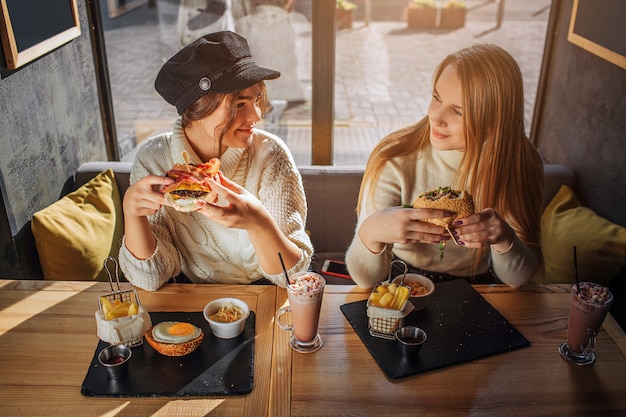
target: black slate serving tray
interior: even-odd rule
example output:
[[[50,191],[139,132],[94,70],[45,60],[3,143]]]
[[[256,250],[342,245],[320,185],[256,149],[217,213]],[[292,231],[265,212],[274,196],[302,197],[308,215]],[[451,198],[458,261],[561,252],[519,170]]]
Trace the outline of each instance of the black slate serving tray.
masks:
[[[461,279],[437,284],[436,289],[426,308],[420,311],[414,311],[406,317],[404,325],[412,325],[422,328],[427,334],[427,339],[417,357],[408,359],[401,356],[396,341],[374,337],[369,334],[365,300],[341,305],[341,310],[385,374],[390,378],[396,379],[478,359],[528,346],[530,342],[492,306],[466,280]]]
[[[153,324],[165,321],[188,321],[204,330],[204,338],[200,347],[190,354],[179,357],[171,357],[159,354],[146,342],[132,350],[128,376],[117,381],[109,379],[106,370],[98,363],[97,354],[109,344],[100,340],[81,388],[82,395],[90,397],[148,397],[171,396],[228,396],[243,395],[251,392],[253,385],[255,321],[255,315],[252,311],[246,322],[243,333],[236,338],[227,340],[214,337],[201,312],[150,312]]]

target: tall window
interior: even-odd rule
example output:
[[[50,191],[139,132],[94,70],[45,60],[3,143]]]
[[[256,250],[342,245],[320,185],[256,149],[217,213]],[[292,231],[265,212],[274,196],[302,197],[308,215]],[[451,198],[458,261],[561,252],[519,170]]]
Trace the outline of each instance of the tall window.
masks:
[[[332,164],[337,165],[364,165],[371,150],[382,137],[394,130],[415,122],[425,115],[431,96],[431,76],[436,66],[446,54],[473,43],[496,43],[508,50],[518,61],[524,74],[526,106],[526,129],[530,130],[551,0],[526,0],[518,2],[467,0],[463,25],[450,29],[441,28],[422,29],[409,27],[407,0],[352,0],[351,22],[338,15],[336,20],[313,9],[321,6],[334,12],[336,0],[134,0],[135,8],[119,11],[113,17],[106,2],[101,1],[102,23],[104,31],[119,152],[122,159],[131,159],[136,146],[151,136],[170,129],[178,114],[154,91],[154,79],[162,64],[185,44],[206,33],[224,29],[235,30],[248,38],[252,52],[259,64],[278,69],[284,74],[279,81],[268,81],[268,87],[273,109],[258,126],[280,136],[290,148],[298,165],[310,165],[313,160],[313,147],[326,146],[313,141],[313,127],[329,129],[315,140],[332,141]],[[312,97],[324,98],[331,93],[332,117],[326,120],[314,111]],[[334,35],[334,61],[328,53],[333,49],[318,45],[324,33]],[[330,79],[325,77],[322,70],[335,66]],[[440,0],[435,3],[444,8],[446,1]]]

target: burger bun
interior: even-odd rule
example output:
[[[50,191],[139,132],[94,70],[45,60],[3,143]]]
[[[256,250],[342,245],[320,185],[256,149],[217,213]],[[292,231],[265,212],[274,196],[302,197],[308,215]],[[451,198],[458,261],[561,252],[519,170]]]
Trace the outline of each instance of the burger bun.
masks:
[[[204,336],[204,332],[198,328],[199,332],[199,335],[193,339],[178,343],[169,343],[157,341],[153,335],[153,331],[157,325],[150,328],[144,335],[145,338],[149,345],[159,353],[168,356],[184,356],[196,350],[202,343]]]
[[[454,221],[458,218],[463,218],[474,214],[474,204],[472,196],[467,191],[455,191],[452,193],[441,196],[433,200],[427,197],[438,191],[433,189],[433,191],[422,193],[413,201],[413,208],[438,209],[445,210],[454,213],[451,217],[424,219],[423,221],[447,228],[453,225]]]
[[[178,211],[183,212],[190,212],[199,210],[202,206],[207,200],[205,198],[189,197],[179,197],[172,193],[164,193],[165,200],[165,204],[172,207]],[[205,196],[208,196],[208,192]]]

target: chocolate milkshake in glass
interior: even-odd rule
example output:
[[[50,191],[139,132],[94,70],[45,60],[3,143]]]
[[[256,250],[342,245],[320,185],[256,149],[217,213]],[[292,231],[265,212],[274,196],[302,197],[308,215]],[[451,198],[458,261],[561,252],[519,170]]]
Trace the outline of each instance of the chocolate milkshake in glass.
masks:
[[[322,340],[317,330],[318,326],[324,288],[326,283],[324,277],[312,272],[301,272],[291,276],[289,279],[290,284],[287,288],[289,303],[291,305],[279,309],[276,314],[276,321],[279,327],[284,330],[293,331],[290,340],[290,346],[296,351],[303,353],[309,353],[318,350],[323,344]],[[291,312],[291,325],[283,323],[281,319],[285,312]]]
[[[569,314],[567,341],[560,346],[559,351],[563,358],[578,365],[591,365],[595,360],[594,350],[598,331],[613,301],[613,296],[607,287],[588,282],[580,282],[580,292],[576,284],[572,285]]]

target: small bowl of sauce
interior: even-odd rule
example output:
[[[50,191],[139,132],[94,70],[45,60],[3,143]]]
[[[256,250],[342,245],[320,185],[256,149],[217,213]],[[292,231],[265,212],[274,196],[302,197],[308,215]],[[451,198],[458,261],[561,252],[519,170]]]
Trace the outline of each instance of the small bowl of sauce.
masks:
[[[400,284],[402,281],[404,285],[407,285],[411,288],[410,297],[409,299],[414,306],[414,311],[421,311],[427,306],[429,298],[431,297],[435,290],[435,285],[433,281],[426,277],[420,274],[408,273],[403,279],[402,275],[395,277],[392,282]]]
[[[413,326],[405,326],[397,329],[395,333],[395,337],[400,349],[402,356],[409,358],[417,355],[421,349],[427,338],[426,332],[420,328]]]
[[[126,376],[128,372],[128,367],[129,361],[132,355],[132,351],[128,346],[119,344],[121,345],[112,345],[105,348],[98,354],[98,361],[106,370],[110,379],[120,379]]]

